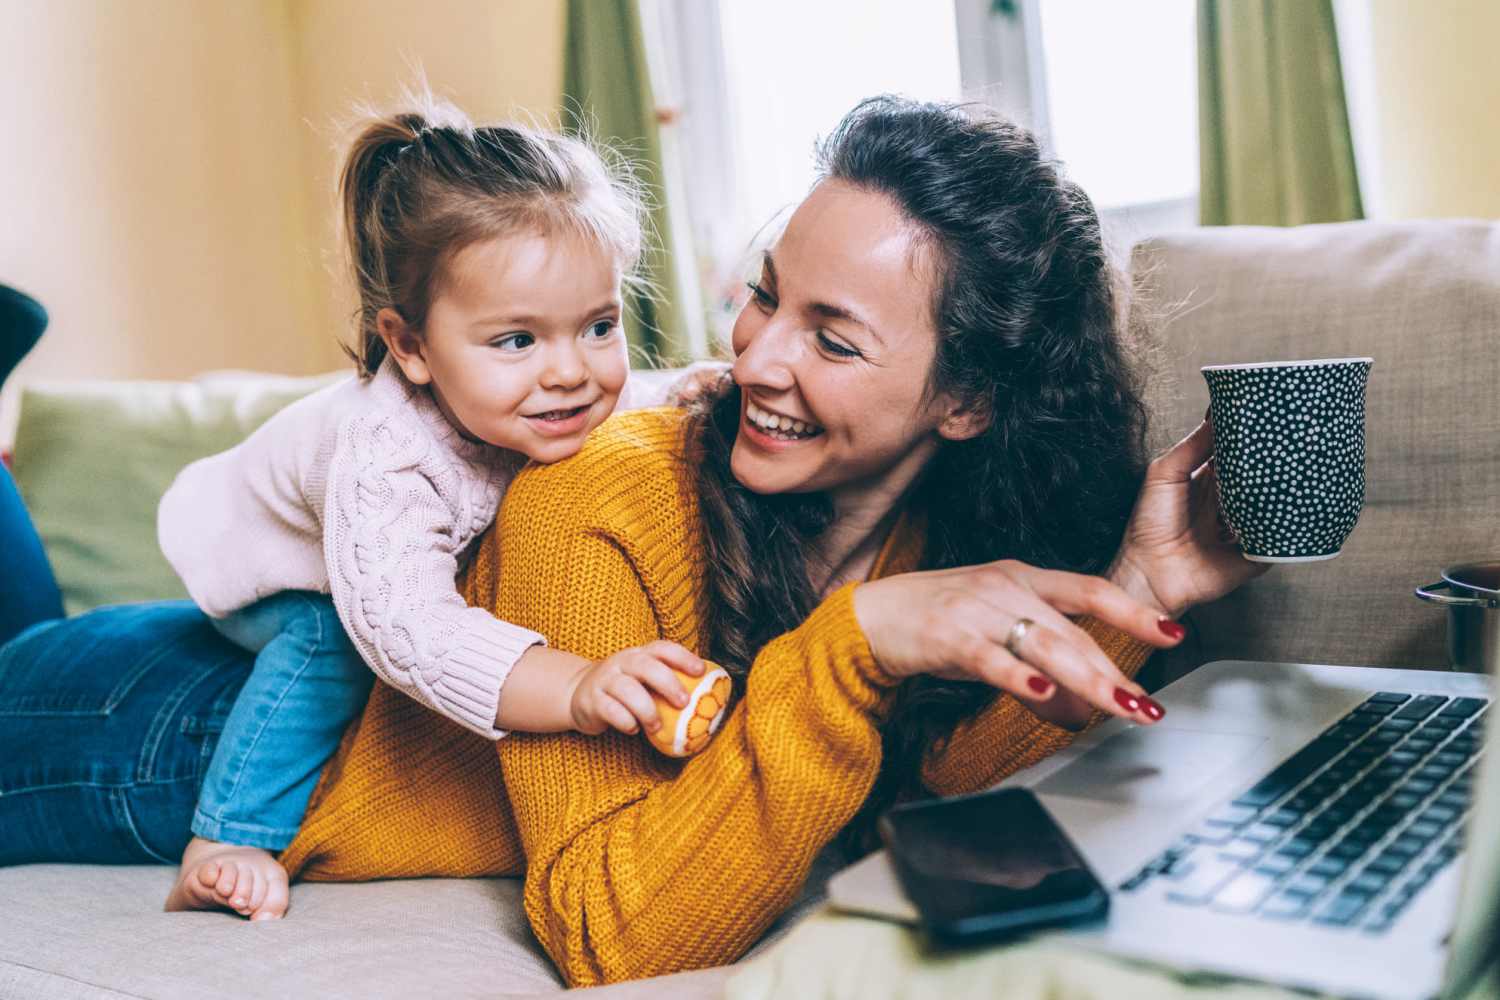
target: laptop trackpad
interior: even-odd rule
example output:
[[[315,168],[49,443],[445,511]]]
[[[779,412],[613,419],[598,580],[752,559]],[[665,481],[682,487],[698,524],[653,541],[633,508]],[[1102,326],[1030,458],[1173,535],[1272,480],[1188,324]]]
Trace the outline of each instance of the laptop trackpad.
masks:
[[[1223,771],[1238,764],[1264,744],[1267,738],[1257,735],[1156,728],[1133,728],[1110,738],[1038,783],[1033,790],[1040,794],[1128,803],[1176,801],[1191,799]]]

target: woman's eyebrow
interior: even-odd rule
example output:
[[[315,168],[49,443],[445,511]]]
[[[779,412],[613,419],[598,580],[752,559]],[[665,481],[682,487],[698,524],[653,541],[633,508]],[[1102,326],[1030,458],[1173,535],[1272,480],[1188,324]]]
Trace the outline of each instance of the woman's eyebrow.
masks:
[[[885,346],[885,337],[880,336],[880,331],[873,327],[870,322],[854,310],[821,301],[815,301],[806,306],[818,315],[830,319],[838,319],[860,325],[870,332],[870,336],[879,341],[881,347]],[[771,282],[775,284],[775,262],[771,258],[771,252],[767,250],[762,256],[762,263],[771,278]]]
[[[873,326],[856,314],[846,308],[826,303],[817,302],[810,304],[809,308],[815,313],[826,318],[844,320],[858,325],[864,328],[884,346],[884,339]]]
[[[813,312],[822,317],[847,321],[863,327],[884,347],[886,342],[875,327],[854,311],[842,306],[824,302],[813,302],[807,307]],[[773,284],[777,283],[777,271],[770,251],[763,251],[763,265]]]
[[[777,271],[770,251],[768,250],[762,254],[763,269],[768,273],[773,284],[777,280]]]

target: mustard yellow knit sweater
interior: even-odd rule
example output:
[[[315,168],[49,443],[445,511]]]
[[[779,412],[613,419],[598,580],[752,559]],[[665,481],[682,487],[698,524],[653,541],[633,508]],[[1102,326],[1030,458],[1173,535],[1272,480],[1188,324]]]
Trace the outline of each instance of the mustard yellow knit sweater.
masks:
[[[741,698],[706,751],[684,762],[663,757],[639,737],[517,734],[489,743],[380,684],[327,770],[299,836],[281,857],[293,874],[307,879],[356,880],[391,877],[525,874],[525,908],[536,935],[570,985],[590,985],[726,963],[738,958],[797,895],[815,857],[856,813],[881,768],[880,713],[893,684],[873,659],[853,611],[851,585],[828,596],[803,625],[768,644],[754,661]],[[700,650],[700,524],[680,456],[681,411],[645,410],[615,416],[568,462],[528,469],[515,481],[464,582],[468,602],[547,635],[554,646],[594,658],[663,637]],[[1004,695],[927,759],[923,775],[930,789],[945,794],[979,790],[1065,746],[1072,734],[1040,722]],[[1084,623],[1125,671],[1138,670],[1150,648],[1098,623]],[[921,540],[910,530],[897,530],[877,565],[876,575],[912,568]]]

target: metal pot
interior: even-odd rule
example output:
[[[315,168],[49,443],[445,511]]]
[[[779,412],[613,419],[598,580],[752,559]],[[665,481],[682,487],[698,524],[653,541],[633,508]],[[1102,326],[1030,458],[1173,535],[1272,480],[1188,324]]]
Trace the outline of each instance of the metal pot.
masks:
[[[1416,588],[1414,592],[1418,598],[1446,607],[1449,614],[1448,644],[1450,665],[1455,670],[1490,673],[1500,677],[1500,561],[1456,565],[1445,570],[1440,582]]]

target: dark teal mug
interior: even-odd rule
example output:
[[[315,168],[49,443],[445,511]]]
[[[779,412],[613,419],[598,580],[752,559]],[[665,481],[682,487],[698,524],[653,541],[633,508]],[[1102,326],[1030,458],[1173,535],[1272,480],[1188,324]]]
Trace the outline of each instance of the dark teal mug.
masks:
[[[1323,560],[1337,556],[1359,518],[1365,494],[1365,395],[1372,358],[1211,365],[1201,368],[1210,392],[1216,476],[1221,515],[1240,543],[1246,559],[1262,562],[1299,562]]]

